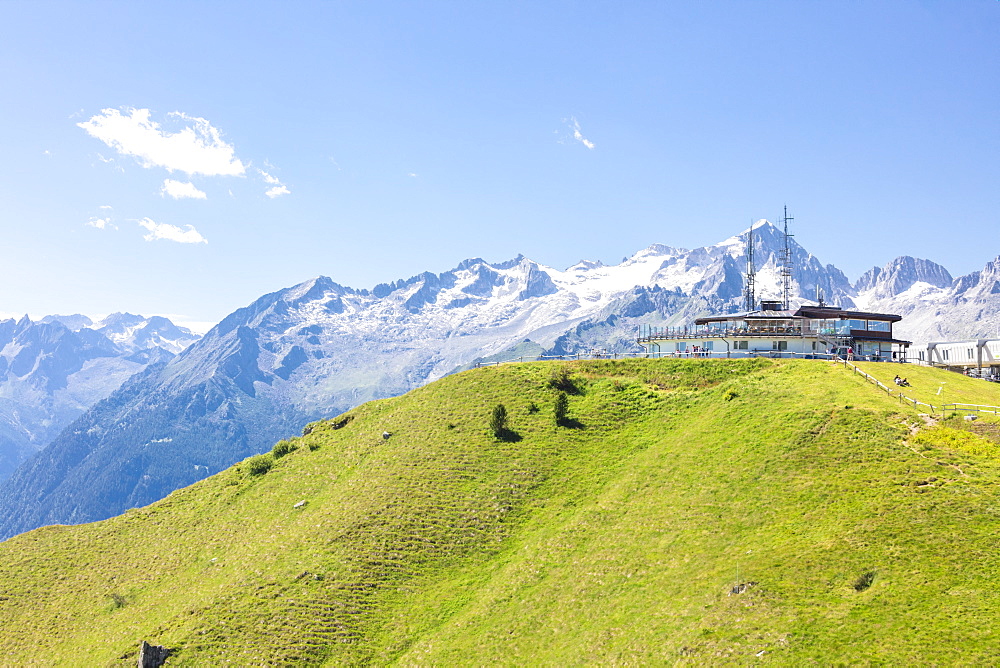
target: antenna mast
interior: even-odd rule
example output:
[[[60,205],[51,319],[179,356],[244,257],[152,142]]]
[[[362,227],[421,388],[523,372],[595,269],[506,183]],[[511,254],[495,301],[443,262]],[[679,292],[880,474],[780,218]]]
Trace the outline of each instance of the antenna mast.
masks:
[[[750,228],[747,234],[747,244],[746,248],[747,264],[745,295],[745,307],[747,312],[754,311],[756,307],[755,290],[755,273],[754,254],[753,231],[753,221],[751,220]]]
[[[791,281],[792,277],[792,255],[790,245],[790,237],[795,235],[788,234],[788,223],[795,219],[787,215],[787,205],[785,205],[783,217],[784,237],[784,246],[781,252],[781,268],[780,273],[782,284],[783,310],[790,310]]]

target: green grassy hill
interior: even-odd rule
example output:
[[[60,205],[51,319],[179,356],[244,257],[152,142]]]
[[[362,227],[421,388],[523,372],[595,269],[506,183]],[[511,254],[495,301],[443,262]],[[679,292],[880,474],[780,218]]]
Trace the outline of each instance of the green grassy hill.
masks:
[[[465,371],[398,398],[366,404],[336,419],[313,424],[308,436],[278,445],[281,458],[254,458],[147,507],[95,524],[40,529],[0,543],[0,664],[133,665],[142,639],[173,649],[169,665],[397,664],[606,664],[999,663],[1000,565],[1000,449],[996,422],[949,419],[929,427],[917,412],[832,362],[762,360],[637,360],[519,364]],[[907,369],[915,386],[945,383],[972,403],[1000,404],[997,386],[941,371]],[[561,368],[570,371],[569,422],[554,423],[552,375]],[[513,433],[499,441],[487,429],[491,408],[505,404]]]

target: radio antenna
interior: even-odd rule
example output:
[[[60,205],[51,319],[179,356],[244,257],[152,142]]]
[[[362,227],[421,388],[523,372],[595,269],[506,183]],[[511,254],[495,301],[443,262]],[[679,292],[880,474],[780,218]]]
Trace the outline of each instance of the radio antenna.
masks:
[[[795,219],[787,215],[787,205],[785,205],[783,217],[784,237],[784,246],[781,252],[781,268],[780,273],[782,284],[783,307],[785,311],[790,310],[790,304],[792,273],[793,266],[790,239],[794,235],[790,235],[788,231],[788,223]]]
[[[754,253],[753,230],[754,223],[752,219],[747,236],[747,243],[746,247],[747,265],[745,293],[745,307],[747,312],[754,311],[756,307],[755,290],[755,272]]]

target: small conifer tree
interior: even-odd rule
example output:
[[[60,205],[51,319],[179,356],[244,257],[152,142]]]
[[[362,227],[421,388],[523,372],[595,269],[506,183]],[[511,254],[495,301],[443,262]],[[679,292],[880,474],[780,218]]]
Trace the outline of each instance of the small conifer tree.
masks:
[[[567,394],[564,392],[559,392],[556,397],[554,408],[554,415],[556,424],[563,427],[567,421],[569,403]]]
[[[503,404],[498,404],[493,408],[490,420],[490,429],[494,436],[499,439],[503,439],[506,435],[508,431],[508,416],[506,408]]]

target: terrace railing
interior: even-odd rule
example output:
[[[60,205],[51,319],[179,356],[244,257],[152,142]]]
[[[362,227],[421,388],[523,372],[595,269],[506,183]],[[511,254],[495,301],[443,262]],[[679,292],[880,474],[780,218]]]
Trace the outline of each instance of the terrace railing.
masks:
[[[836,339],[840,336],[834,333],[803,327],[739,327],[714,328],[686,327],[664,327],[660,328],[644,327],[639,331],[638,342],[648,342],[665,339],[702,339],[725,338],[782,337],[805,337],[821,339]]]

